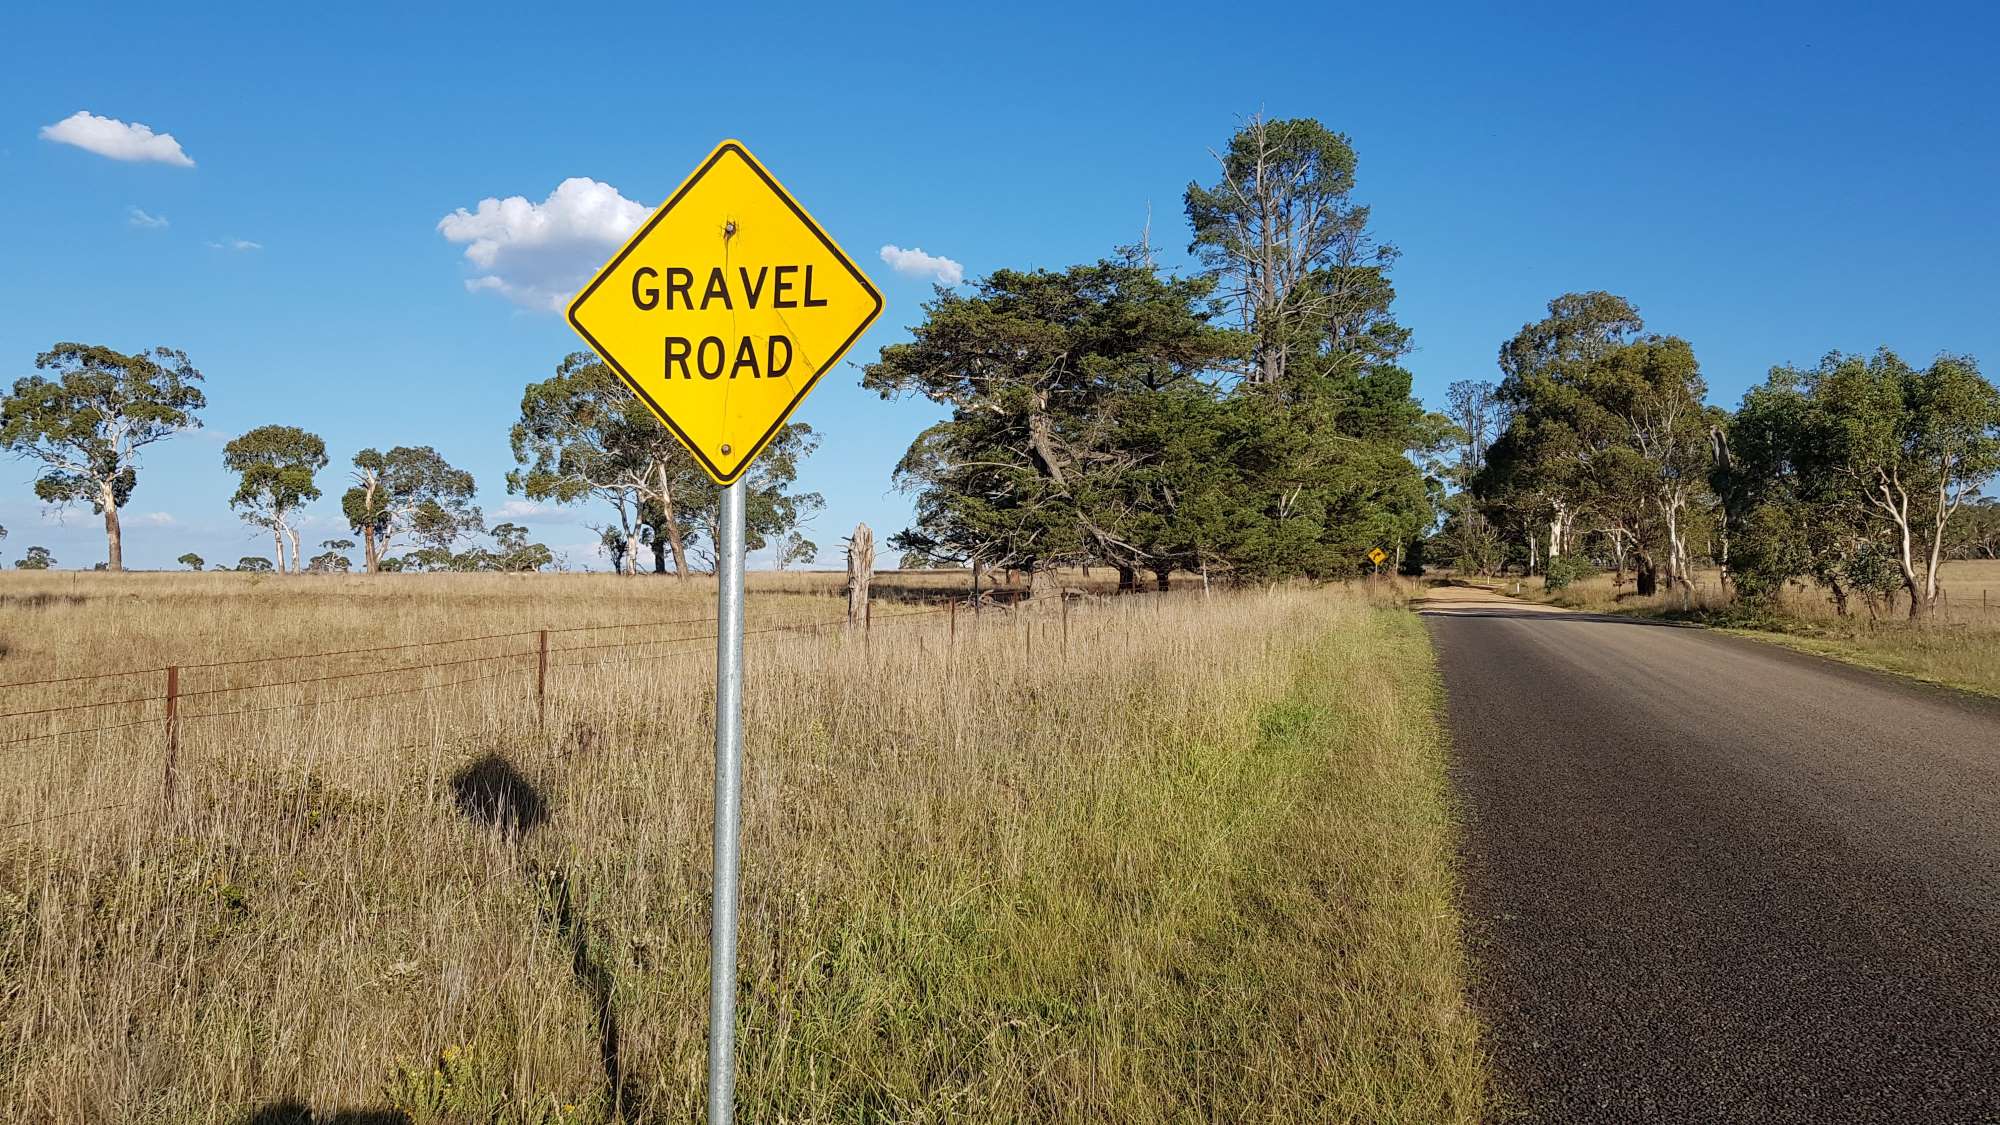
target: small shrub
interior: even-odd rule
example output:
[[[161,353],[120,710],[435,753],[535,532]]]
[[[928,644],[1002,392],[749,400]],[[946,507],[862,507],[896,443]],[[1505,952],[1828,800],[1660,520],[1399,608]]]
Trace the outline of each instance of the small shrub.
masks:
[[[1550,591],[1559,591],[1578,581],[1585,579],[1597,573],[1596,569],[1584,558],[1574,555],[1563,555],[1549,561],[1545,569],[1545,588]]]

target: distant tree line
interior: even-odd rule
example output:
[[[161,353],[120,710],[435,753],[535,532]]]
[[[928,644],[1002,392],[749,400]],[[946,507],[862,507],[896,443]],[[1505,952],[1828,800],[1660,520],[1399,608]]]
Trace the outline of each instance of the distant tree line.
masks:
[[[0,448],[42,466],[34,487],[38,497],[58,507],[86,502],[104,521],[108,570],[123,570],[121,511],[138,486],[138,452],[146,446],[201,425],[202,375],[183,352],[163,347],[127,355],[99,345],[61,343],[36,358],[38,374],[18,380],[0,402]],[[371,573],[399,570],[539,570],[555,562],[547,546],[529,541],[528,530],[510,522],[486,528],[471,474],[453,467],[431,447],[396,447],[384,452],[367,448],[353,457],[352,485],[342,497],[342,511],[363,547],[362,569]],[[239,480],[230,504],[246,523],[271,534],[273,557],[244,557],[236,570],[318,573],[350,571],[354,539],[325,539],[317,556],[302,558],[299,512],[323,494],[318,477],[330,461],[322,438],[294,425],[263,425],[225,443],[222,465]],[[47,549],[32,546],[17,567],[44,570],[55,563]],[[190,552],[176,561],[198,571],[206,561]],[[404,540],[413,548],[397,557],[389,549]]]
[[[1665,589],[1691,596],[1696,561],[1715,565],[1739,597],[1769,599],[1790,582],[1816,582],[1844,615],[1857,593],[1871,609],[1900,594],[1912,619],[1930,614],[1943,594],[1939,568],[1950,558],[1994,557],[2000,546],[2000,505],[1978,493],[2000,470],[2000,394],[1969,357],[1944,355],[1918,368],[1885,349],[1868,357],[1831,353],[1812,368],[1778,367],[1731,412],[1705,404],[1706,386],[1688,342],[1648,332],[1631,302],[1604,292],[1565,294],[1500,348],[1498,384],[1456,383],[1450,393],[1456,460],[1446,475],[1457,486],[1432,549],[1463,570],[1491,572],[1514,564],[1558,587],[1597,565],[1612,569],[1620,586],[1630,572],[1639,594]]]
[[[1944,596],[1939,571],[1949,558],[2000,557],[2000,504],[1980,491],[2000,470],[2000,395],[1968,356],[1942,355],[1920,368],[1887,351],[1776,369],[1731,412],[1712,405],[1691,344],[1649,331],[1631,301],[1602,291],[1563,294],[1499,348],[1499,380],[1452,383],[1444,412],[1426,412],[1402,363],[1413,342],[1394,314],[1396,248],[1375,235],[1349,139],[1314,120],[1252,118],[1228,140],[1211,183],[1189,183],[1183,201],[1195,271],[1184,276],[1157,266],[1149,232],[1099,260],[1058,269],[997,269],[963,287],[938,287],[910,335],[863,368],[863,384],[888,400],[919,395],[947,413],[914,440],[893,471],[916,516],[891,542],[907,565],[1023,570],[1040,593],[1062,566],[1111,567],[1125,590],[1184,571],[1227,582],[1354,576],[1377,546],[1414,572],[1429,558],[1471,573],[1517,569],[1558,587],[1600,567],[1645,595],[1664,590],[1691,599],[1697,566],[1714,566],[1741,597],[1770,598],[1789,583],[1817,582],[1844,614],[1856,595],[1873,611],[1897,594],[1921,618]],[[330,460],[322,438],[296,426],[267,424],[228,441],[222,463],[238,480],[231,507],[272,541],[272,559],[245,557],[237,568],[313,573],[360,570],[541,570],[555,559],[518,524],[485,525],[472,477],[426,445],[357,452],[340,506],[354,538],[327,539],[307,558],[299,520]],[[689,573],[713,568],[721,492],[599,357],[577,351],[523,391],[506,488],[534,502],[590,505],[598,537],[621,573]],[[41,465],[35,493],[55,506],[86,503],[104,519],[108,570],[123,568],[119,513],[137,488],[140,449],[200,424],[202,375],[182,352],[60,343],[0,401],[0,447]],[[824,501],[795,487],[800,463],[820,441],[807,425],[783,430],[747,475],[749,547],[771,549],[779,567],[811,560],[817,548],[802,532]],[[33,546],[17,567],[52,566],[48,550]]]

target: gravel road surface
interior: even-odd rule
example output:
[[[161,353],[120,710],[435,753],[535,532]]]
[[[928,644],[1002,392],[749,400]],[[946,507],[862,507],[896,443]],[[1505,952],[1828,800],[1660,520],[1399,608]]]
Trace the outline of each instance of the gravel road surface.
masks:
[[[1466,824],[1467,910],[1477,970],[1475,998],[1489,1026],[1505,1090],[1530,1120],[1549,1122],[2000,1122],[2000,702],[1946,692],[1743,639],[1687,628],[1535,607],[1479,591],[1445,588],[1420,605],[1441,657]]]

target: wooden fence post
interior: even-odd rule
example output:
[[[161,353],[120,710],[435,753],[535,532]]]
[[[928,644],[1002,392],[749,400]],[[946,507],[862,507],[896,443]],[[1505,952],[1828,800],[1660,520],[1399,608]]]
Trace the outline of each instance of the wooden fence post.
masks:
[[[167,666],[166,671],[165,738],[166,748],[163,782],[163,805],[166,810],[171,811],[177,781],[179,672],[178,666]]]
[[[847,623],[850,628],[858,623],[867,629],[870,588],[875,562],[875,556],[872,531],[864,524],[858,524],[848,541],[847,560]]]
[[[957,602],[955,596],[948,601],[948,645],[955,650],[956,618],[956,610]]]
[[[1061,597],[1062,652],[1066,659],[1069,649],[1069,615],[1070,609],[1068,599],[1065,592]]]
[[[546,678],[548,669],[549,649],[549,630],[544,628],[539,631],[537,680],[536,693],[538,709],[538,725],[545,729],[546,725]]]

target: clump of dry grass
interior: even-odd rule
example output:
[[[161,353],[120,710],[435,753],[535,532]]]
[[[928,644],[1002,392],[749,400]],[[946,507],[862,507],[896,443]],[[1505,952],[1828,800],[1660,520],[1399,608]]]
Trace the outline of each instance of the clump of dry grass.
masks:
[[[1629,588],[1614,588],[1611,575],[1598,574],[1552,594],[1541,591],[1539,578],[1523,582],[1522,594],[1539,600],[1588,611],[1689,618],[1791,647],[1932,682],[1989,694],[2000,694],[2000,560],[1946,562],[1940,575],[1946,596],[1934,617],[1918,623],[1907,620],[1907,602],[1895,600],[1874,604],[1857,595],[1849,596],[1849,615],[1842,617],[1828,591],[1811,584],[1792,584],[1772,600],[1749,605],[1733,598],[1713,571],[1699,575],[1691,598],[1676,591],[1642,599]]]
[[[1020,613],[882,618],[871,635],[767,633],[750,644],[739,1114],[756,1121],[1475,1120],[1485,1104],[1485,1072],[1467,1005],[1452,894],[1452,839],[1427,642],[1412,618],[1334,591],[1283,590],[1201,599],[1128,599]],[[418,1122],[686,1121],[700,1110],[705,1021],[712,659],[698,639],[637,650],[559,646],[546,729],[537,723],[531,658],[452,689],[293,709],[327,694],[323,684],[263,689],[251,713],[183,723],[175,804],[162,809],[160,724],[0,749],[0,1121],[233,1121],[300,1108],[390,1110]],[[0,630],[33,639],[38,673],[183,660],[209,646],[252,655],[566,624],[694,616],[713,588],[599,578],[127,579],[78,582],[84,605],[0,609]],[[826,593],[755,591],[751,621],[812,621],[836,604]],[[71,684],[13,691],[5,711],[74,697]]]

